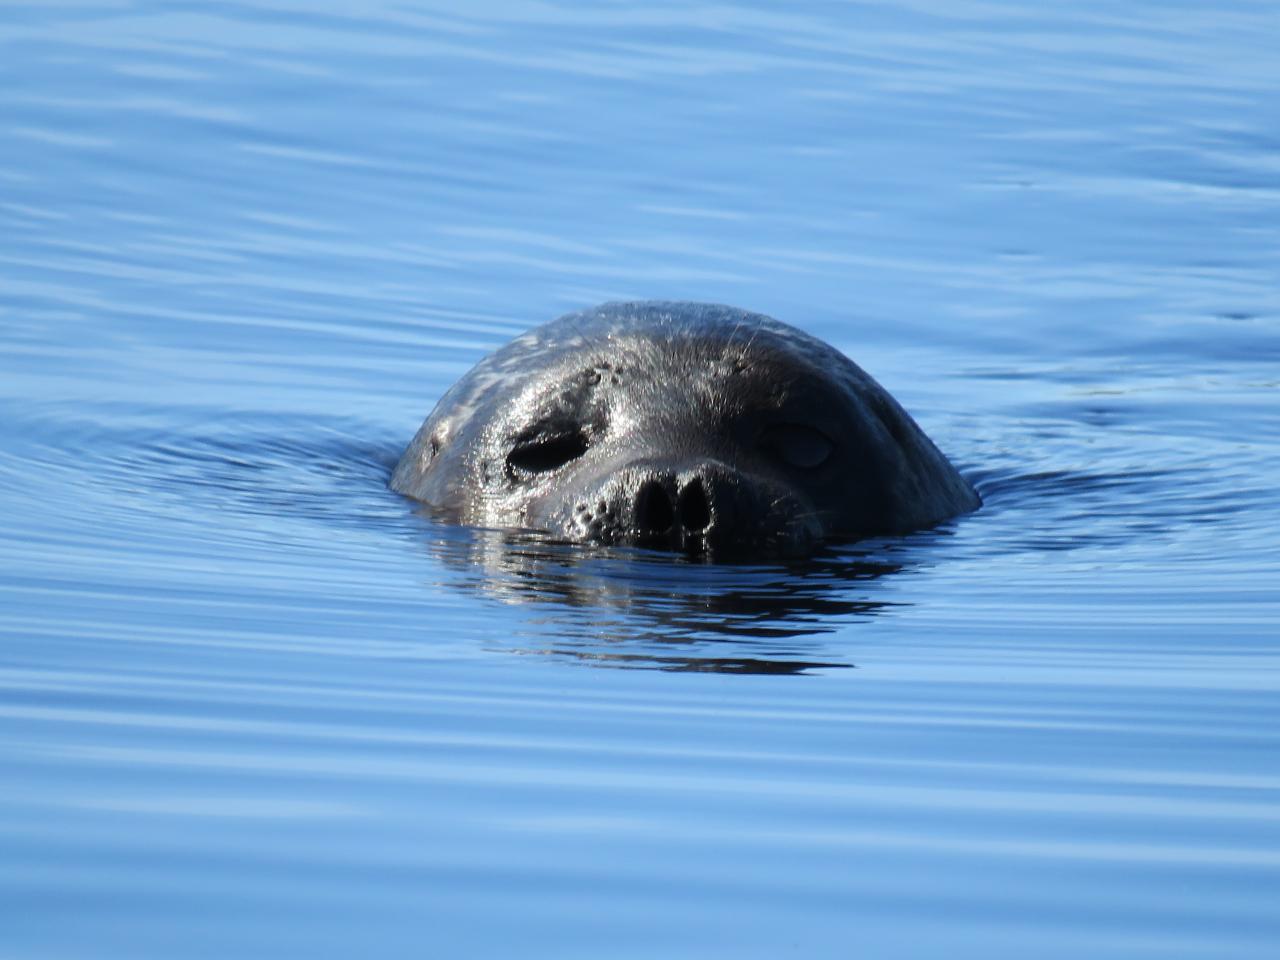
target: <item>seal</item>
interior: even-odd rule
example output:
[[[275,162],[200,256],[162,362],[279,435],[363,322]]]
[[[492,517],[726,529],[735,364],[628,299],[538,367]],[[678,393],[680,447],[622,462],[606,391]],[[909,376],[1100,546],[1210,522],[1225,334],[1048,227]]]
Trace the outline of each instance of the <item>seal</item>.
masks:
[[[563,317],[522,335],[481,361],[444,395],[410,443],[389,481],[392,489],[427,504],[442,519],[473,526],[541,531],[557,541],[644,546],[706,555],[763,558],[805,553],[821,541],[847,541],[923,528],[979,507],[979,496],[895,400],[869,375],[830,345],[772,318],[722,305],[676,302],[611,303]]]

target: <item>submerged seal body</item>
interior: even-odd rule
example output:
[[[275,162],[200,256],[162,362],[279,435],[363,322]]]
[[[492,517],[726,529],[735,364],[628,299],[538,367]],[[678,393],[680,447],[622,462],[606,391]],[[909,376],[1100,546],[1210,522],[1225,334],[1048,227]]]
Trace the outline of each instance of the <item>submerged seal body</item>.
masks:
[[[636,545],[701,553],[762,556],[800,553],[822,540],[849,540],[922,528],[978,507],[978,495],[891,396],[857,365],[824,342],[771,318],[724,306],[688,303],[613,303],[564,317],[522,335],[480,362],[445,394],[411,442],[390,479],[392,489],[426,503],[446,519],[474,526],[533,529],[567,541]]]

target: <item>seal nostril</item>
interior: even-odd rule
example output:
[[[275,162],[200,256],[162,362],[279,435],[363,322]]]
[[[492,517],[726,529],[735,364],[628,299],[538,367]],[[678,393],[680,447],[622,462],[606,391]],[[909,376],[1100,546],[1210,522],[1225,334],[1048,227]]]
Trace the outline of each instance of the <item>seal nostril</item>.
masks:
[[[674,520],[674,512],[669,496],[659,483],[651,481],[642,485],[636,496],[634,511],[636,528],[642,533],[655,534],[664,533],[670,529]]]
[[[709,526],[711,521],[710,508],[702,480],[695,478],[684,487],[680,494],[679,504],[681,525],[687,531],[692,533],[701,532]]]

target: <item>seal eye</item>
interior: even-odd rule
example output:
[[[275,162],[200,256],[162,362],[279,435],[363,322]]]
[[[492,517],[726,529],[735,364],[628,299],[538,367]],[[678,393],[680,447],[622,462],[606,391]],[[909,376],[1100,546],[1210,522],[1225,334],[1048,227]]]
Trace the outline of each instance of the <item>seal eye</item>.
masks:
[[[834,449],[834,443],[823,433],[815,428],[803,424],[787,423],[768,427],[761,439],[761,443],[778,458],[793,467],[804,469],[815,469],[826,463]]]
[[[507,457],[508,468],[515,474],[539,474],[553,471],[582,456],[589,447],[588,436],[582,430],[550,435],[539,435],[518,441]]]

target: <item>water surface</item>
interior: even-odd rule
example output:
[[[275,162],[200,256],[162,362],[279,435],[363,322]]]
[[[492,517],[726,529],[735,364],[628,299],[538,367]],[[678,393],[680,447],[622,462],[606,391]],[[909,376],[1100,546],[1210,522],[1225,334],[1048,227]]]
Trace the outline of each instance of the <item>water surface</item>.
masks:
[[[89,1],[6,5],[0,35],[0,953],[19,958],[418,955],[588,957],[1274,956],[1280,939],[1280,404],[1279,16],[1270,3],[746,5],[362,4],[265,2],[156,5]],[[834,547],[805,564],[723,568],[646,554],[577,551],[437,525],[385,488],[391,465],[433,403],[475,360],[531,324],[611,298],[709,299],[771,314],[835,343],[889,388],[984,494],[982,512],[906,538]]]

